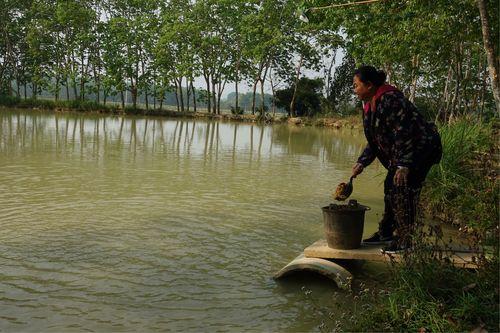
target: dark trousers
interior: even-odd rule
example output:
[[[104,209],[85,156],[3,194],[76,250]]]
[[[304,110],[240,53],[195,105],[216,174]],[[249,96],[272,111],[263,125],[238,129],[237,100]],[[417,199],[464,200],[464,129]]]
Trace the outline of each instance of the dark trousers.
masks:
[[[395,231],[400,239],[410,235],[417,218],[417,208],[421,189],[424,181],[433,164],[439,163],[443,153],[441,141],[439,134],[435,125],[430,125],[429,128],[432,134],[432,139],[428,146],[420,152],[417,166],[410,168],[408,176],[407,187],[396,186],[393,181],[397,168],[389,167],[388,171],[384,184],[384,198],[385,206],[384,215],[379,225],[379,233],[384,236],[391,236]],[[386,166],[390,163],[385,162],[381,160],[383,165]]]
[[[384,198],[385,208],[383,217],[379,224],[379,233],[384,236],[389,236],[396,232],[399,238],[408,238],[415,223],[417,216],[417,208],[421,189],[424,181],[433,163],[425,163],[415,168],[410,169],[408,176],[407,186],[396,186],[394,183],[394,176],[397,168],[389,168],[384,184]]]

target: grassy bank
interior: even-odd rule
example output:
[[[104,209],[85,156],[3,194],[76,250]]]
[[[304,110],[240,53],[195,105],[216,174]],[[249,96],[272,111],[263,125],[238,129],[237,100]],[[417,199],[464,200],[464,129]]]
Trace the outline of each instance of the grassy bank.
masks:
[[[60,112],[83,112],[107,114],[126,115],[141,115],[148,116],[171,117],[202,118],[209,118],[224,119],[244,121],[256,121],[260,120],[258,116],[248,115],[242,115],[224,114],[218,115],[206,112],[179,112],[168,108],[156,109],[145,109],[126,106],[123,110],[120,105],[114,103],[102,104],[92,101],[68,100],[63,100],[57,101],[49,99],[24,99],[8,96],[0,96],[0,105],[5,107],[27,109],[33,109],[50,110]],[[281,121],[281,119],[277,118],[273,121]]]
[[[348,331],[384,331],[431,332],[468,332],[480,328],[490,332],[499,332],[498,299],[498,258],[477,270],[466,270],[457,268],[436,259],[423,256],[417,259],[413,256],[412,260],[408,260],[391,268],[392,278],[384,285],[383,289],[364,289],[357,292],[354,297],[354,302],[358,304],[355,308],[360,309],[351,314],[351,319],[342,329]]]
[[[459,237],[467,240],[472,249],[485,248],[485,256],[478,256],[478,269],[468,270],[456,268],[439,258],[439,252],[427,251],[431,249],[444,249],[446,242],[438,225],[420,232],[419,244],[415,250],[406,254],[403,262],[391,267],[391,277],[382,290],[361,290],[354,298],[360,305],[345,329],[352,331],[436,331],[441,332],[466,331],[481,328],[491,331],[500,331],[499,318],[499,225],[497,169],[498,165],[498,131],[493,123],[483,123],[470,119],[462,119],[440,127],[444,152],[442,162],[432,169],[422,193],[422,202],[427,211],[442,221],[454,224],[460,229]]]
[[[499,212],[498,208],[499,196],[497,179],[498,163],[498,130],[494,123],[479,123],[471,119],[462,119],[454,123],[442,126],[440,130],[444,151],[441,163],[431,170],[422,197],[428,212],[438,219],[457,225],[469,234],[473,234],[479,240],[494,244],[498,241],[498,220]]]
[[[107,114],[128,115],[137,115],[167,117],[204,118],[248,122],[279,123],[287,122],[290,124],[298,126],[312,126],[336,128],[352,128],[359,129],[362,125],[360,116],[338,117],[321,116],[296,118],[289,118],[285,115],[281,114],[272,115],[268,113],[263,116],[257,113],[255,115],[249,114],[233,114],[229,113],[215,114],[204,111],[197,111],[181,112],[169,109],[151,109],[135,108],[127,106],[123,110],[120,105],[114,104],[109,104],[105,105],[91,101],[69,100],[58,101],[47,99],[23,99],[15,97],[0,95],[0,106],[13,108],[51,110],[59,112],[69,112],[71,111]]]

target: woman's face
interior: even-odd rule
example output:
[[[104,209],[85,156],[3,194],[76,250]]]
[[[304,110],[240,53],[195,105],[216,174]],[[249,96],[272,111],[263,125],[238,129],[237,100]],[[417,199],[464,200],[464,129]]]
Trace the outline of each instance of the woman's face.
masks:
[[[370,82],[366,83],[362,82],[356,74],[353,79],[353,86],[354,92],[360,99],[364,101],[368,101],[374,94],[374,86]]]

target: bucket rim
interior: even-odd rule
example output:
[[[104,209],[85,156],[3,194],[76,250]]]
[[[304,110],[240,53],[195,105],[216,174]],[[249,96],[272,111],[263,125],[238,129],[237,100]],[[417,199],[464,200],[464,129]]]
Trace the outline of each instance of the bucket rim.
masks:
[[[321,206],[322,211],[327,212],[331,212],[342,213],[351,212],[368,211],[372,209],[368,206],[363,205],[358,203],[357,206],[354,206],[344,205],[341,207],[347,207],[350,209],[341,210],[337,210],[331,209],[332,204],[322,207]]]

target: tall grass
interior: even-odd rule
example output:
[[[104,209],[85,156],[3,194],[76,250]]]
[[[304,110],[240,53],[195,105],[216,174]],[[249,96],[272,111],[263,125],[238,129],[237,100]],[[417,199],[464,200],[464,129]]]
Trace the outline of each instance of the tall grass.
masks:
[[[470,119],[461,119],[454,123],[441,126],[440,133],[443,145],[443,157],[439,165],[434,166],[427,178],[426,185],[423,190],[422,198],[428,211],[440,217],[448,222],[452,222],[466,228],[480,232],[486,236],[496,236],[494,230],[498,225],[499,212],[498,208],[499,196],[496,175],[498,161],[496,149],[497,139],[493,123],[474,122]],[[494,237],[489,242],[496,241]]]
[[[478,327],[483,327],[488,331],[499,332],[498,281],[498,271],[490,268],[498,267],[498,262],[494,265],[476,271],[460,269],[441,261],[435,260],[421,261],[411,266],[404,264],[394,266],[392,270],[393,278],[385,285],[383,290],[362,290],[354,300],[362,305],[355,308],[359,311],[352,314],[352,320],[343,329],[349,331],[393,331],[416,332],[456,332],[471,331]]]

